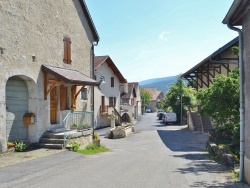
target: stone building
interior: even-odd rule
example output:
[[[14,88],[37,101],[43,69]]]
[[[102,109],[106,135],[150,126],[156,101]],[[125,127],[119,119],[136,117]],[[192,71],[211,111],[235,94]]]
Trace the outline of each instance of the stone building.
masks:
[[[100,84],[93,79],[93,56],[94,45],[98,43],[99,37],[84,1],[80,0],[65,1],[61,0],[52,1],[40,0],[25,1],[21,0],[0,1],[0,62],[1,66],[0,77],[0,139],[2,152],[6,150],[7,141],[24,140],[30,142],[38,142],[42,134],[46,131],[63,126],[63,120],[68,112],[76,110],[83,111],[93,111],[92,103],[93,99],[93,86]],[[80,98],[85,95],[84,101]],[[23,120],[28,117],[28,121]]]

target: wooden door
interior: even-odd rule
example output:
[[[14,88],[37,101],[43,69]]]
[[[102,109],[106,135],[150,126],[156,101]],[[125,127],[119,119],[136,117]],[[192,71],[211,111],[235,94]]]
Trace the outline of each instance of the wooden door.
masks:
[[[56,123],[57,109],[57,96],[56,87],[55,87],[51,90],[50,95],[50,120],[51,124],[55,124]]]

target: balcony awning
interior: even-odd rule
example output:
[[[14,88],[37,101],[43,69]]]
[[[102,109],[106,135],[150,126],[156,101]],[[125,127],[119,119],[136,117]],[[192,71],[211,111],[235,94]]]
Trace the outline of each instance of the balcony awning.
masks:
[[[63,68],[62,67],[58,67],[47,65],[42,65],[42,68],[43,72],[46,72],[52,75],[58,79],[59,80],[64,82],[68,84],[81,85],[87,85],[94,86],[98,86],[100,83],[93,79],[92,79],[89,77],[76,70]]]
[[[56,86],[63,84],[63,85],[67,85],[82,86],[82,87],[77,93],[74,100],[75,100],[77,96],[80,92],[85,86],[99,86],[100,84],[100,82],[95,81],[97,80],[92,79],[89,77],[76,70],[59,67],[47,65],[42,65],[42,69],[44,77],[44,99],[47,100],[47,97],[51,90]],[[47,88],[48,84],[50,86],[48,90],[47,91],[48,86]]]

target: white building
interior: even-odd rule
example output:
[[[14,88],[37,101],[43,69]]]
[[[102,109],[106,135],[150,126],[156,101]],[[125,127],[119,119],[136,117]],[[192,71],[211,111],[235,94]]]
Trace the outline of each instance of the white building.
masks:
[[[100,79],[102,75],[105,79],[105,84],[100,85],[100,87],[95,87],[94,92],[94,97],[95,95],[94,102],[94,117],[96,128],[110,126],[110,119],[108,119],[108,115],[112,115],[112,114],[116,115],[119,122],[121,123],[120,104],[120,93],[119,86],[121,83],[126,84],[127,82],[112,60],[109,56],[97,56],[94,61],[95,63],[95,74],[96,80],[100,80]]]

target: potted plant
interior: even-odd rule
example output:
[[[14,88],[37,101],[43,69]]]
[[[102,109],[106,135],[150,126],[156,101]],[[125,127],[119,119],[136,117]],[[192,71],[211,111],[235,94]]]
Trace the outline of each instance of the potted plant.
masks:
[[[118,117],[116,115],[112,114],[113,115],[108,115],[108,119],[112,120],[111,121],[111,127],[114,128],[115,128],[115,119]]]
[[[75,123],[71,124],[71,127],[70,128],[74,130],[77,129],[78,125]]]
[[[88,129],[89,129],[90,125],[88,124],[82,124],[84,125],[80,125],[77,129],[78,131],[82,131]]]
[[[98,146],[100,146],[100,139],[98,134],[96,133],[94,133],[93,136],[93,143],[97,145]]]
[[[15,143],[13,142],[7,142],[7,147],[9,150],[14,149],[15,145]]]

